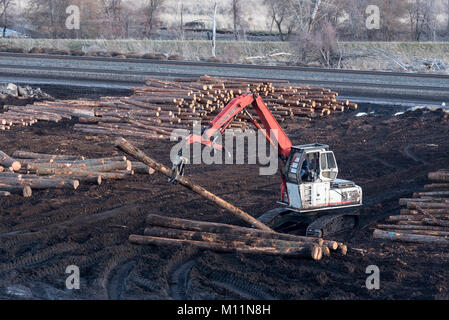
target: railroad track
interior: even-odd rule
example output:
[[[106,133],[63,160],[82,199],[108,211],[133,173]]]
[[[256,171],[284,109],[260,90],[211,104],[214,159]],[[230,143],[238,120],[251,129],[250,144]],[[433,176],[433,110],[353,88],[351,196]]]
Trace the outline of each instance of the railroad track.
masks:
[[[203,75],[234,77],[261,78],[277,80],[289,80],[292,84],[326,87],[339,91],[343,95],[349,97],[359,97],[386,100],[390,99],[436,103],[449,102],[449,75],[422,73],[406,73],[312,68],[289,66],[268,66],[182,61],[169,61],[138,59],[126,59],[99,57],[81,57],[50,55],[32,54],[0,53],[0,82],[14,81],[18,83],[43,84],[54,84],[70,86],[121,88],[130,88],[141,84],[145,78],[171,79],[178,78],[196,78]]]

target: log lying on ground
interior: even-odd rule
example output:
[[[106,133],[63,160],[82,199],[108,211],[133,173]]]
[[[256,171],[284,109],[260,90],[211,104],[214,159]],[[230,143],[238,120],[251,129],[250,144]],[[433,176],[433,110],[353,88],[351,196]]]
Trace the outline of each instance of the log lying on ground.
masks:
[[[108,172],[116,170],[124,170],[129,171],[133,168],[130,161],[122,161],[120,162],[112,162],[101,165],[96,166],[80,167],[57,168],[51,167],[41,166],[36,169],[36,173],[40,175],[61,175],[59,174],[68,175],[84,175],[88,174],[92,175],[93,173],[100,172]]]
[[[191,190],[205,198],[213,202],[242,220],[258,228],[258,229],[272,231],[269,227],[259,221],[245,212],[213,194],[202,187],[192,183],[185,176],[178,179],[179,184]],[[120,138],[115,141],[115,146],[119,149],[143,163],[170,178],[172,174],[171,170],[167,168],[163,165],[157,162],[135,147],[123,138]]]
[[[430,215],[437,214],[444,214],[448,215],[449,213],[449,208],[447,209],[421,209],[421,210]],[[410,209],[401,209],[400,212],[401,215],[421,215],[421,214],[418,210]]]
[[[80,156],[70,155],[59,155],[47,154],[30,152],[17,150],[13,154],[14,157],[24,159],[40,159],[57,160],[55,159],[62,160],[84,160],[84,157]]]
[[[32,195],[32,188],[31,190],[30,186],[22,186],[16,185],[18,186],[6,185],[0,183],[0,193],[8,193],[9,196],[11,193],[15,194],[19,194],[24,197],[31,197]]]
[[[424,197],[431,197],[448,198],[449,196],[449,191],[436,191],[432,192],[422,192],[414,193],[414,197],[417,198]]]
[[[449,172],[441,171],[437,172],[433,172],[428,175],[429,180],[436,182],[449,182]]]
[[[337,242],[333,241],[310,237],[306,237],[280,233],[237,226],[226,224],[200,221],[196,221],[151,214],[147,216],[146,223],[151,226],[157,226],[169,229],[176,229],[190,231],[228,235],[228,236],[236,238],[261,238],[279,240],[298,242],[315,243],[319,245],[325,245],[329,247],[333,250],[337,249],[339,245]]]
[[[390,229],[401,230],[413,230],[434,231],[449,231],[449,228],[445,227],[435,226],[431,226],[422,224],[416,225],[408,225],[388,224],[379,224],[378,223],[377,228],[381,229],[385,229],[392,230]]]
[[[449,221],[447,220],[443,220],[432,218],[424,218],[423,221],[428,225],[438,226],[445,227],[449,227]]]
[[[132,162],[132,170],[137,174],[149,174],[151,175],[155,173],[155,170],[152,168],[140,162]]]
[[[415,209],[419,208],[424,209],[449,209],[449,203],[442,203],[422,202],[417,203],[419,202],[414,203],[410,202],[411,203],[407,203],[407,208],[410,209]]]
[[[435,183],[433,184],[428,184],[424,186],[425,191],[426,190],[430,190],[445,189],[449,190],[449,183]]]
[[[10,169],[14,171],[18,171],[21,169],[21,165],[20,162],[12,158],[5,153],[1,151],[0,152],[0,165],[7,168],[12,168]]]
[[[315,260],[320,260],[323,254],[321,246],[306,244],[302,247],[286,248],[258,247],[239,244],[226,244],[211,242],[195,241],[191,240],[173,239],[146,236],[132,235],[128,238],[130,242],[136,244],[144,244],[160,246],[169,245],[181,246],[186,244],[195,246],[201,249],[207,250],[211,250],[219,252],[236,252],[254,254],[282,255],[289,256],[307,258]]]
[[[220,243],[227,244],[235,244],[239,245],[242,244],[251,246],[262,247],[284,248],[293,247],[303,247],[305,242],[291,241],[275,239],[263,238],[249,235],[245,236],[237,236],[229,234],[225,234],[202,232],[156,227],[145,228],[144,235],[149,236],[167,238],[189,240]],[[317,242],[316,245],[323,245]]]
[[[378,239],[382,239],[394,241],[401,241],[419,243],[435,244],[444,245],[449,245],[449,240],[443,237],[423,235],[392,232],[385,231],[377,229],[375,229],[373,234],[374,238]]]
[[[3,197],[8,197],[12,194],[10,192],[6,191],[1,191],[0,189],[0,198]]]
[[[4,178],[0,176],[0,185],[21,186],[29,186],[35,189],[66,188],[74,190],[78,188],[79,184],[78,180],[69,179],[53,178],[40,178],[42,177],[34,178],[30,178],[26,176],[13,177],[9,178]]]

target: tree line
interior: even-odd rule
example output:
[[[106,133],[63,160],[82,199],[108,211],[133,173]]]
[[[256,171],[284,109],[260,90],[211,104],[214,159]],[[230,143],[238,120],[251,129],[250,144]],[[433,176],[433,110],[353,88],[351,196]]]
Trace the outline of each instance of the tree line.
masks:
[[[260,0],[260,7],[248,8],[245,0],[228,0],[218,2],[223,14],[228,17],[236,41],[244,38],[250,26],[245,13],[249,10],[260,10],[260,15],[265,15],[270,23],[267,27],[270,33],[284,41],[306,37],[312,37],[319,40],[328,37],[335,37],[341,40],[352,41],[376,40],[381,41],[432,41],[449,39],[449,0]],[[138,1],[114,0],[28,0],[22,13],[18,15],[14,9],[18,0],[0,0],[0,26],[5,37],[6,28],[19,23],[28,25],[44,37],[59,38],[149,39],[158,36],[162,28],[175,37],[184,38],[186,26],[193,23],[184,19],[185,12],[190,12],[189,2],[185,4],[180,0],[178,21],[171,21],[169,26],[161,17],[168,5],[166,0],[142,0]],[[81,23],[79,29],[70,29],[66,28],[67,6],[75,5],[80,8]],[[210,8],[202,8],[203,11],[209,11],[212,18],[215,3],[211,1]],[[378,26],[373,28],[367,24],[370,19],[378,20]],[[373,6],[379,9],[370,11],[366,9]]]

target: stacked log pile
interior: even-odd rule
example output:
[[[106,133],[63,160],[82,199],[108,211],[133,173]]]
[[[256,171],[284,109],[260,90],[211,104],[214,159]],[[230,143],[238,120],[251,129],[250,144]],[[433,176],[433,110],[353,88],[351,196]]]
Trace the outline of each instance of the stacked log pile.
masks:
[[[147,79],[145,86],[133,89],[134,94],[130,97],[105,97],[97,101],[87,100],[61,100],[50,102],[41,102],[25,106],[5,106],[6,112],[0,115],[0,130],[10,129],[14,125],[29,126],[41,120],[57,122],[66,119],[78,118],[75,129],[86,133],[115,135],[153,139],[168,139],[173,129],[188,128],[200,120],[205,125],[211,120],[236,96],[250,92],[256,92],[261,95],[278,121],[282,122],[299,117],[306,119],[328,115],[332,112],[342,112],[353,109],[357,109],[357,105],[345,100],[337,100],[338,93],[329,90],[290,85],[287,81],[274,81],[237,78],[229,79],[204,76],[197,79],[181,79],[169,82],[155,79]],[[249,124],[246,114],[241,113],[229,128],[246,129]],[[249,108],[250,112],[257,118],[257,114]]]
[[[80,156],[54,155],[28,152],[24,151],[17,151],[12,154],[12,157],[1,151],[0,152],[0,197],[10,196],[12,194],[19,194],[25,197],[32,197],[32,189],[51,189],[53,188],[75,190],[79,187],[80,183],[94,183],[100,185],[103,180],[113,179],[111,180],[123,179],[134,174],[153,174],[154,170],[141,163],[128,161],[125,156],[108,158],[88,159]]]
[[[431,183],[424,186],[424,192],[417,192],[413,194],[413,198],[407,199],[400,199],[400,205],[407,207],[401,210],[400,215],[396,216],[392,216],[388,218],[389,224],[379,224],[374,231],[374,238],[420,243],[433,243],[441,245],[449,245],[449,169],[430,173],[428,177]]]
[[[134,244],[183,246],[184,245],[192,245],[200,249],[221,252],[233,252],[290,256],[317,260],[321,260],[323,255],[330,256],[331,251],[338,251],[345,255],[347,251],[347,247],[343,244],[338,242],[309,237],[305,237],[249,228],[226,224],[198,221],[174,218],[150,214],[146,219],[147,227],[144,232],[144,235],[131,235],[128,240]]]

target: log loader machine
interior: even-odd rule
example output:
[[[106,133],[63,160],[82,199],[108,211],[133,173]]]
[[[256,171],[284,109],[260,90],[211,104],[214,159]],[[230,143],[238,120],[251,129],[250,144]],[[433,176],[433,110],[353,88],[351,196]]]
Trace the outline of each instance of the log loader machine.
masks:
[[[223,147],[210,139],[218,133],[222,134],[229,126],[240,112],[244,112],[257,129],[262,131],[268,141],[278,150],[278,154],[281,161],[281,196],[278,202],[281,206],[262,215],[258,220],[275,230],[281,232],[291,231],[305,226],[306,236],[325,237],[354,229],[358,224],[358,214],[349,209],[335,214],[334,210],[352,208],[362,205],[362,188],[351,181],[338,179],[338,167],[334,154],[327,145],[317,143],[294,146],[269,109],[257,93],[249,93],[235,98],[226,106],[214,120],[209,123],[209,127],[204,129],[201,136],[193,134],[186,139],[185,144],[200,143],[218,150],[223,150]],[[171,182],[175,183],[178,178],[184,175],[185,166],[189,161],[182,156],[182,150],[173,165]],[[254,108],[261,122],[257,121],[247,109],[250,105]]]

